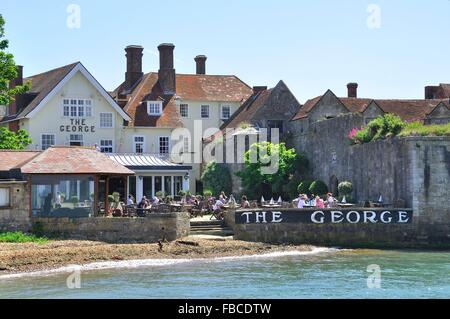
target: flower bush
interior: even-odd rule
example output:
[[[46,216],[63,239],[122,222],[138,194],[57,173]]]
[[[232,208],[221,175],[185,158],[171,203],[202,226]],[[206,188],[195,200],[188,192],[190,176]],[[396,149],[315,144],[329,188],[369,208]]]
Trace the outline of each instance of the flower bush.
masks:
[[[391,137],[396,136],[406,127],[406,123],[402,119],[396,115],[392,114],[385,114],[384,116],[380,116],[373,120],[374,121],[369,122],[367,126],[359,130],[354,128],[349,132],[348,137],[352,145],[358,144],[362,144],[367,143],[374,141]]]

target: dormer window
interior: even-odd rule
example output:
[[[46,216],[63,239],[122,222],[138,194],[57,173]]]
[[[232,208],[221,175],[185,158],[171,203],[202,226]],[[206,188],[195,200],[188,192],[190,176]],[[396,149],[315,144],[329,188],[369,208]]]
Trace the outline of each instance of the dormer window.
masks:
[[[160,116],[162,113],[162,102],[160,101],[147,101],[147,112],[149,116]]]

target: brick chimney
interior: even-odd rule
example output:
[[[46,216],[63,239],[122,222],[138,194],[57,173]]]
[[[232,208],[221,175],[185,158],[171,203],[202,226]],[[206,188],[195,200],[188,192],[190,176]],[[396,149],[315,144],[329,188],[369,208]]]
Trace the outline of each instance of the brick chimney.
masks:
[[[253,89],[253,94],[258,94],[256,93],[262,92],[267,90],[267,86],[254,86]]]
[[[350,83],[348,84],[347,85],[348,93],[348,97],[351,98],[357,98],[357,92],[358,84],[356,83]]]
[[[159,82],[163,90],[164,94],[168,94],[168,95],[176,93],[176,75],[174,67],[174,53],[175,45],[168,43],[164,43],[157,46],[160,53],[160,68],[158,73],[159,75]]]
[[[11,81],[10,80],[9,86],[11,90],[17,86],[23,85],[23,66],[18,65],[16,66],[17,70],[17,75],[15,79]],[[13,115],[17,114],[18,110],[17,99],[18,95],[16,95],[13,100],[9,106],[9,115]]]
[[[206,73],[206,63],[207,57],[204,55],[199,55],[195,57],[196,67],[196,74],[201,75],[207,74]]]
[[[437,96],[437,92],[439,88],[439,86],[426,86],[425,89],[425,99],[433,99],[438,98]]]
[[[127,61],[127,67],[125,75],[125,79],[124,90],[126,91],[130,89],[135,85],[137,81],[141,79],[143,75],[142,68],[143,46],[131,45],[125,48]]]

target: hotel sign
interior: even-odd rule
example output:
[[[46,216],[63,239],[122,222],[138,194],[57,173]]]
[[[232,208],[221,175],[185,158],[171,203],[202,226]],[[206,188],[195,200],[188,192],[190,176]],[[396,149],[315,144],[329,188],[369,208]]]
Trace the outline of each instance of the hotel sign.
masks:
[[[235,214],[235,220],[236,224],[269,224],[294,223],[317,224],[408,224],[412,223],[413,213],[411,209],[400,210],[400,209],[385,210],[381,209],[373,210],[368,209],[366,210],[359,209],[355,210],[348,209],[344,210],[334,210],[330,209],[324,210],[310,210],[289,209],[285,210],[271,210],[237,211]]]
[[[86,120],[84,119],[72,119],[74,118],[70,119],[70,124],[66,125],[60,125],[60,132],[81,133],[94,133],[95,131],[95,126],[89,125],[86,124]]]

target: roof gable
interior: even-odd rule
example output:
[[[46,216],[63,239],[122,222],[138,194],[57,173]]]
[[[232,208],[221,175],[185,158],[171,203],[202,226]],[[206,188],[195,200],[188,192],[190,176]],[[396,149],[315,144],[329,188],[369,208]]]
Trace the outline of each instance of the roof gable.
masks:
[[[78,62],[68,66],[72,67],[65,69],[66,73],[62,72],[58,72],[58,76],[55,76],[55,79],[49,83],[42,79],[42,83],[38,85],[43,91],[38,96],[42,95],[40,99],[35,102],[34,101],[28,106],[24,110],[19,116],[19,118],[23,118],[23,117],[31,119],[37,113],[56,95],[73,76],[79,72],[93,85],[100,94],[123,119],[129,121],[131,119],[128,114],[124,112],[122,108],[113,100],[109,94],[81,63]]]

